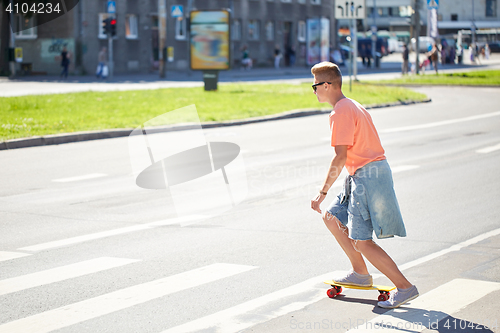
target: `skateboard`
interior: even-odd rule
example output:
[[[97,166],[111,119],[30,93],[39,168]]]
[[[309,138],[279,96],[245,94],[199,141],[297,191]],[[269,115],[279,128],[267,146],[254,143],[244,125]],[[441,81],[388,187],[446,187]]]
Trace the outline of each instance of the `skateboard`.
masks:
[[[323,281],[324,283],[332,286],[332,288],[327,290],[328,297],[333,298],[340,294],[344,288],[352,289],[367,290],[375,290],[379,291],[380,295],[378,297],[378,301],[385,301],[389,299],[390,291],[391,291],[397,288],[394,286],[391,287],[389,286],[373,285],[369,287],[356,286],[341,284],[343,283],[338,283],[332,280]]]

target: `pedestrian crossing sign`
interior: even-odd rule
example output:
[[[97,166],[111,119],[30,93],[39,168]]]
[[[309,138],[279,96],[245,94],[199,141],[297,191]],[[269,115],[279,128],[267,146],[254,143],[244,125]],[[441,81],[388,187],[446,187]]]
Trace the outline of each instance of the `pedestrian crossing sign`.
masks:
[[[183,15],[183,6],[181,5],[173,5],[171,8],[171,16],[174,17],[182,17]]]
[[[428,9],[438,9],[439,7],[439,0],[427,0],[427,5]]]

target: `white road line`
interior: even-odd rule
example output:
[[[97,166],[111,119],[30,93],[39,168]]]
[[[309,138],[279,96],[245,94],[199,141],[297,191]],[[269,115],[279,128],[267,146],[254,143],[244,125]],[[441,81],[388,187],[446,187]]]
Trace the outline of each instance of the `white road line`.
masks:
[[[500,116],[500,111],[479,115],[462,118],[448,120],[444,121],[429,123],[418,125],[408,126],[389,129],[379,131],[379,133],[391,133],[408,131],[431,128],[436,127],[454,124],[464,122],[472,121],[480,119],[490,118],[491,117]]]
[[[23,251],[36,252],[80,243],[84,242],[118,235],[138,231],[149,229],[162,226],[186,223],[202,219],[207,217],[197,215],[185,217],[168,219],[144,224],[121,228],[85,235],[60,240],[24,247],[17,250]]]
[[[325,283],[320,282],[336,276],[339,272],[333,272],[327,274],[321,275],[292,286],[277,291],[227,309],[166,330],[160,333],[182,333],[206,331],[211,331],[219,333],[226,333],[239,332],[260,323],[268,321],[291,312],[301,309],[310,304],[317,302],[326,297]],[[293,298],[301,294],[301,299],[307,298],[307,301],[294,301]]]
[[[500,144],[496,144],[498,145],[488,147],[481,149],[475,151],[478,153],[485,154],[490,153],[495,151],[500,150]]]
[[[18,277],[0,280],[0,296],[16,292],[23,290],[57,282],[110,269],[140,261],[133,259],[116,258],[108,257],[102,257],[56,268],[38,272]]]
[[[0,251],[0,262],[2,261],[6,261],[23,257],[30,256],[31,254],[16,252]]]
[[[97,173],[92,173],[94,174],[89,174],[80,176],[65,178],[51,180],[54,182],[72,182],[86,180],[104,177],[108,175],[107,174]]]
[[[0,333],[46,333],[127,308],[174,293],[242,273],[257,268],[252,266],[218,263],[150,282],[134,286],[116,291],[83,301],[58,308],[0,325]]]
[[[463,248],[477,243],[491,237],[496,236],[500,234],[500,228],[499,228],[475,237],[463,242],[454,245],[450,247],[423,257],[407,263],[400,266],[400,270],[405,270],[419,265],[439,257],[448,253],[458,251]]]
[[[326,297],[326,292],[325,285],[321,282],[335,276],[339,272],[334,272],[312,278],[306,281],[247,302],[236,306],[167,330],[161,333],[180,333],[209,330],[220,333],[225,332],[237,332],[249,327],[268,321],[291,312],[299,310]],[[455,245],[451,247],[400,266],[401,270],[410,268],[436,258],[450,252],[457,251],[464,247],[474,244],[493,236],[500,234],[500,228],[499,228]],[[302,294],[301,301],[297,302],[290,302],[288,297],[296,296]],[[381,275],[374,274],[374,279]]]
[[[127,227],[96,233],[74,237],[40,244],[21,248],[17,250],[23,251],[27,251],[34,252],[61,247],[98,239],[117,235],[141,230],[149,229],[152,227],[144,223],[144,225],[139,225]]]
[[[391,310],[367,322],[358,328],[347,331],[352,333],[371,332],[382,330],[385,331],[400,332],[404,331],[411,332],[421,332],[426,329],[431,327],[435,328],[439,327],[439,321],[456,312],[462,309],[492,292],[500,289],[500,283],[465,279],[455,279],[423,295],[399,309]],[[473,286],[473,292],[464,292],[464,290],[468,290]]]

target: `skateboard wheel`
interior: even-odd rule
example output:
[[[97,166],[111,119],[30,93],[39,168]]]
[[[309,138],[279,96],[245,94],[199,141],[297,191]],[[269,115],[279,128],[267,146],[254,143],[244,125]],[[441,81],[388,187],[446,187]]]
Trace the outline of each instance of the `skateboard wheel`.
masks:
[[[337,292],[335,288],[332,288],[327,290],[327,294],[329,298],[333,298],[337,296]]]
[[[378,297],[378,301],[382,301],[380,302],[386,301],[390,298],[389,297],[387,294],[383,293],[384,294],[380,294]]]
[[[343,290],[342,287],[338,286],[334,286],[335,291],[336,289],[337,294],[340,294],[342,291]]]

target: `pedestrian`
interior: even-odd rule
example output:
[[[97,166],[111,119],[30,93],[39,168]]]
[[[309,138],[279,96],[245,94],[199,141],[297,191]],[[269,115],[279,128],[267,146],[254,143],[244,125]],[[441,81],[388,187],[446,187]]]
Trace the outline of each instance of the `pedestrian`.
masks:
[[[245,45],[242,48],[242,58],[241,62],[242,66],[242,69],[245,69],[249,70],[251,69],[253,65],[253,61],[252,60],[249,56],[248,47],[249,46]]]
[[[107,49],[106,47],[102,47],[102,48],[98,55],[98,64],[96,72],[96,77],[106,79],[108,74],[107,63]]]
[[[484,56],[486,60],[489,60],[490,55],[490,51],[489,44],[485,44],[484,51]]]
[[[437,75],[438,73],[438,58],[439,50],[436,43],[434,43],[431,50],[428,55],[433,66],[436,72]]]
[[[289,63],[290,67],[294,67],[296,59],[296,55],[295,46],[291,46],[288,51],[289,53]]]
[[[408,48],[406,44],[404,44],[403,48],[402,59],[403,57],[402,71],[402,75],[406,75],[408,74],[409,58],[409,53]]]
[[[395,308],[419,296],[417,288],[408,281],[388,254],[372,240],[373,231],[378,238],[385,238],[397,236],[406,237],[405,228],[393,186],[392,172],[387,162],[381,142],[370,115],[363,106],[354,100],[345,97],[342,92],[342,75],[338,66],[329,62],[322,62],[312,67],[311,72],[314,76],[313,90],[319,102],[329,104],[334,108],[330,114],[331,144],[335,150],[335,155],[331,162],[325,181],[318,194],[311,202],[311,208],[321,214],[326,225],[350,260],[353,269],[346,275],[333,279],[339,283],[365,287],[372,286],[373,282],[366,265],[365,258],[376,268],[391,280],[397,288],[388,301],[378,302],[378,306],[384,308]],[[323,214],[319,206],[325,198],[329,190],[340,174],[345,165],[349,175],[345,178],[343,190],[332,202]]]
[[[67,48],[65,45],[61,53],[61,66],[63,67],[62,71],[60,75],[61,78],[66,78],[67,80],[68,74],[68,69],[70,62],[70,54],[67,50]]]
[[[276,69],[279,69],[281,57],[281,53],[280,48],[278,44],[276,44],[274,52],[275,62],[274,64]]]

